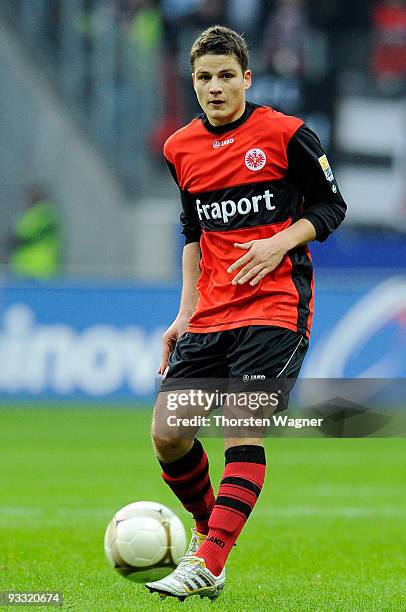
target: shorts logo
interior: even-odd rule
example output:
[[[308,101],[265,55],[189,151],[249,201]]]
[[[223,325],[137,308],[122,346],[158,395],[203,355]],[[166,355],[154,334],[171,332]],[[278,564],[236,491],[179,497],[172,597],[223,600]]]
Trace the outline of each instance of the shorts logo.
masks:
[[[319,156],[318,160],[326,177],[326,179],[330,182],[334,180],[334,176],[330,166],[327,158],[326,155],[324,155],[320,157]]]
[[[265,167],[266,161],[266,155],[263,150],[257,148],[253,148],[248,151],[245,156],[245,164],[248,169],[252,171],[258,171]]]
[[[222,141],[217,141],[219,140],[213,141],[212,145],[214,149],[217,149],[222,147],[226,145],[234,143],[234,138],[230,138]]]
[[[255,374],[247,375],[249,374],[244,374],[242,377],[243,382],[253,381],[258,380],[265,380],[266,378],[266,376],[262,374]]]

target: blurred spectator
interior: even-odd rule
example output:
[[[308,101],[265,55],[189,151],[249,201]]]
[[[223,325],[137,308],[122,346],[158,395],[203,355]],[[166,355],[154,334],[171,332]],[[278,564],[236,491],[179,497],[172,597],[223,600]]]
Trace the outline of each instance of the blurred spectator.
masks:
[[[306,40],[309,34],[307,19],[303,3],[303,0],[278,0],[275,8],[271,13],[265,32],[264,46],[265,62],[266,67],[271,69],[274,73],[286,76],[302,75],[304,71],[304,57]]]
[[[163,115],[160,121],[153,127],[150,139],[150,145],[153,153],[158,159],[162,159],[162,145],[167,138],[184,123],[184,103],[182,91],[182,85],[179,72],[179,30],[197,10],[200,0],[161,0],[161,9],[163,32],[163,50],[161,64],[162,77]]]
[[[225,3],[221,0],[200,0],[199,6],[198,6],[200,18],[200,27],[204,29],[205,28],[215,23],[219,22],[223,22],[224,18],[224,5],[228,3]]]
[[[122,28],[127,34],[128,39],[137,50],[145,53],[157,47],[160,41],[161,35],[161,22],[160,13],[157,0],[125,0],[122,4],[121,16]]]
[[[44,193],[41,187],[34,185],[28,189],[28,197],[27,208],[21,216],[17,219],[11,244],[10,265],[11,271],[18,276],[41,279],[48,279],[56,276],[59,272],[61,260],[61,229],[55,205]]]
[[[162,0],[161,5],[161,9],[166,18],[170,21],[175,21],[186,17],[194,12],[197,8],[199,4],[199,0]]]
[[[244,34],[244,36],[249,43],[250,51],[254,45],[255,46],[261,35],[261,19],[263,12],[264,4],[264,0],[250,0],[249,5],[249,10],[247,10],[247,4],[246,0],[229,0],[226,4],[226,21],[228,26]],[[267,6],[270,2],[265,2]]]
[[[46,61],[52,68],[56,83],[63,95],[124,181],[129,190],[138,193],[151,157],[162,162],[162,144],[171,133],[201,111],[190,86],[191,72],[189,61],[190,48],[197,35],[208,26],[219,22],[245,34],[251,53],[251,65],[256,75],[248,99],[261,104],[267,104],[288,114],[304,115],[309,112],[333,116],[336,97],[335,83],[340,65],[340,49],[344,48],[342,65],[357,60],[364,75],[367,64],[370,0],[313,0],[156,0],[37,0],[3,0],[3,4],[8,4],[18,26],[27,39],[27,31],[37,34],[30,37],[30,43],[40,47]],[[366,51],[364,58],[358,50],[348,53],[348,38],[351,34],[356,41],[362,40]],[[387,0],[385,6],[403,6],[399,3]],[[361,24],[367,34],[358,35]],[[330,118],[321,117],[326,125]]]
[[[165,140],[185,122],[201,112],[196,100],[193,90],[190,86],[191,70],[189,58],[190,48],[198,33],[214,23],[223,22],[224,18],[224,2],[220,0],[163,0],[161,6],[163,25],[163,38],[164,46],[162,59],[164,116],[153,130],[149,139],[152,151],[157,158],[162,159],[162,146]]]
[[[262,19],[266,18],[262,38],[262,47],[260,51],[262,58],[262,70],[256,72],[249,98],[256,103],[269,105],[284,113],[299,115],[303,112],[304,104],[305,47],[309,34],[307,17],[302,0],[277,0],[267,16],[262,12]]]
[[[389,86],[394,87],[400,90],[405,84],[406,78],[406,3],[402,0],[387,0],[378,4],[375,8],[373,14],[374,39],[373,58],[373,70],[379,84],[383,86]]]

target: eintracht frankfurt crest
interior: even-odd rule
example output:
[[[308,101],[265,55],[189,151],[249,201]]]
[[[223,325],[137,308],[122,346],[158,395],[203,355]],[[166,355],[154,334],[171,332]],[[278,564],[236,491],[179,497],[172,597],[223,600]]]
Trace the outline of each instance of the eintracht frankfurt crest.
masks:
[[[248,151],[245,156],[245,164],[248,169],[252,171],[259,171],[265,166],[266,162],[266,154],[261,149],[257,148],[253,148]]]

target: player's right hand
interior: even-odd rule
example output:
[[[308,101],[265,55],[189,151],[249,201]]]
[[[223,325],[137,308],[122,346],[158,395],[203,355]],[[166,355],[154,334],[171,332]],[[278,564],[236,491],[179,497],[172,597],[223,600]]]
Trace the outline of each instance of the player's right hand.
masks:
[[[160,366],[158,370],[158,373],[164,376],[168,367],[169,357],[171,353],[174,349],[177,341],[182,334],[186,331],[188,324],[188,319],[183,317],[178,316],[168,329],[164,332],[162,339],[162,357]]]

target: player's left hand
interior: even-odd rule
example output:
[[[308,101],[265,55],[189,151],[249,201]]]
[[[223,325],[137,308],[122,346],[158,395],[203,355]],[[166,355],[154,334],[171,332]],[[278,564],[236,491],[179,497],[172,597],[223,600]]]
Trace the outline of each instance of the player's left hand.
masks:
[[[252,286],[257,285],[264,277],[275,269],[280,264],[288,249],[279,235],[276,235],[270,238],[255,240],[245,243],[235,243],[234,247],[249,251],[228,268],[228,273],[232,273],[239,268],[241,269],[231,282],[235,285],[237,284],[241,285],[249,281]]]

